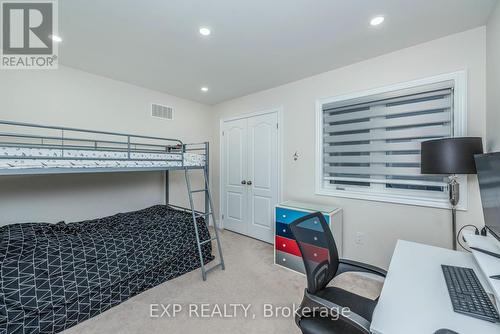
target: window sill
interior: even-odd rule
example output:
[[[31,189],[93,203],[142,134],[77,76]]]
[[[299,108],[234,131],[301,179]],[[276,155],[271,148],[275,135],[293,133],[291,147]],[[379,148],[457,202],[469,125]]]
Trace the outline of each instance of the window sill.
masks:
[[[361,200],[373,201],[397,204],[410,205],[451,210],[451,205],[447,199],[435,199],[423,197],[409,196],[405,196],[394,194],[369,193],[363,192],[363,193],[350,190],[338,190],[321,188],[316,190],[316,195],[337,197]],[[467,211],[467,207],[466,203],[459,203],[456,210]]]

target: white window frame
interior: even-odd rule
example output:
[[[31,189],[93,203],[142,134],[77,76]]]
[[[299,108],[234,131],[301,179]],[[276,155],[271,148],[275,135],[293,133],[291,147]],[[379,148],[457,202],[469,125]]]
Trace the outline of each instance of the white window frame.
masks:
[[[448,198],[434,198],[421,195],[421,191],[404,190],[394,191],[388,193],[377,191],[370,189],[361,189],[354,187],[345,187],[345,190],[340,190],[324,186],[323,159],[323,105],[338,102],[401,90],[420,86],[433,84],[445,81],[454,81],[454,105],[452,117],[453,121],[453,137],[467,136],[467,72],[464,70],[392,85],[364,91],[358,92],[327,98],[318,99],[316,102],[316,145],[315,178],[315,194],[320,195],[365,200],[387,202],[394,203],[447,209],[451,208]],[[457,207],[460,210],[467,210],[468,206],[468,184],[466,175],[459,175],[458,180],[460,184],[460,188],[461,197]]]

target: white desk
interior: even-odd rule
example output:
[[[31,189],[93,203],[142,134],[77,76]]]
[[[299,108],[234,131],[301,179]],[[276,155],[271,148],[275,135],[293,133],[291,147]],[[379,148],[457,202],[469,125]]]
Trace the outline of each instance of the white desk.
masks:
[[[445,264],[473,268],[487,292],[491,294],[491,289],[471,254],[444,249],[400,240],[395,249],[380,298],[372,318],[371,331],[377,334],[431,334],[441,328],[451,329],[461,334],[487,334],[491,333],[500,334],[500,325],[481,320],[454,312],[452,306],[440,264]]]

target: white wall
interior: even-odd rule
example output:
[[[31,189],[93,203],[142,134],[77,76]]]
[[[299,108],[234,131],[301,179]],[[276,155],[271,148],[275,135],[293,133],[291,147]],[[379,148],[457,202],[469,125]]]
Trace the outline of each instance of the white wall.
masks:
[[[488,151],[500,151],[500,73],[500,3],[498,3],[495,10],[492,13],[487,26],[487,147]]]
[[[226,102],[215,106],[213,160],[219,161],[218,142],[220,119],[246,113],[282,106],[284,123],[282,127],[284,139],[283,200],[299,200],[336,205],[344,209],[344,253],[346,257],[386,267],[398,238],[447,247],[451,246],[450,211],[440,209],[320,196],[314,195],[315,99],[334,96],[461,70],[468,70],[468,135],[485,137],[485,123],[486,61],[485,52],[486,31],[483,27],[446,37],[375,58],[281,86]],[[477,181],[476,177],[470,177],[469,210],[458,214],[459,224],[483,224]],[[356,245],[354,241],[356,232],[365,233],[364,245]],[[295,151],[299,151],[300,159],[294,163],[292,156]],[[214,186],[215,199],[218,204],[219,190]],[[214,175],[214,185],[219,184],[218,175]]]
[[[34,123],[163,137],[178,138],[187,143],[209,141],[213,130],[206,127],[212,120],[209,107],[198,103],[65,67],[52,71],[0,71],[0,119],[14,121]],[[143,208],[164,202],[163,175],[157,172],[142,173],[124,173],[36,176],[18,176],[0,177],[0,225],[17,222],[36,221],[56,222],[62,220],[72,221],[100,217],[111,214]],[[187,194],[182,172],[173,172],[171,187],[171,199],[174,204],[186,204]],[[171,122],[150,117],[150,105],[151,101],[175,107],[175,119]]]

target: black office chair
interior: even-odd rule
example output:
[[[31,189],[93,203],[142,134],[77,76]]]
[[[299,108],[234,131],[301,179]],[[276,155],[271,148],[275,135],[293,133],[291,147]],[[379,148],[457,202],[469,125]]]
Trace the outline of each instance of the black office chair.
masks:
[[[327,287],[331,280],[338,275],[345,272],[361,272],[370,273],[385,277],[386,271],[373,266],[349,260],[339,259],[336,244],[329,228],[322,214],[317,212],[298,219],[291,223],[290,227],[301,251],[307,277],[307,289],[305,289],[304,297],[295,319],[303,334],[333,334],[370,333],[370,323],[377,300],[372,300],[347,291],[337,287]],[[341,312],[345,308],[349,308],[349,312]],[[325,310],[329,310],[327,315]]]

